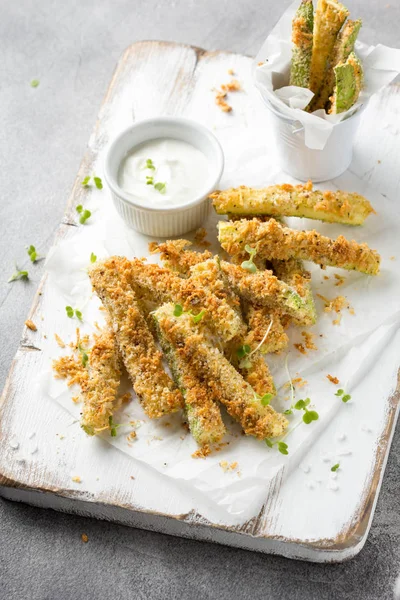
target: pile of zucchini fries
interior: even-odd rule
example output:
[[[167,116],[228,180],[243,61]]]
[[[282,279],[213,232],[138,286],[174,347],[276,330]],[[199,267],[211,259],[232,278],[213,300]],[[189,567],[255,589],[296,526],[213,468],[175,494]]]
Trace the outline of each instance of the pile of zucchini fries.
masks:
[[[342,4],[334,0],[318,0],[315,14],[312,0],[302,0],[293,20],[292,25],[292,40],[293,44],[290,80],[290,85],[308,88],[315,94],[307,109],[311,112],[320,109],[324,109],[331,114],[338,114],[351,108],[358,99],[363,83],[363,71],[361,63],[354,51],[355,43],[362,24],[361,20],[348,20],[349,10]]]
[[[272,408],[270,403],[275,394],[275,387],[265,359],[266,354],[282,351],[288,344],[287,328],[289,324],[304,327],[316,323],[316,314],[309,275],[301,260],[311,260],[322,266],[335,266],[371,274],[378,274],[380,256],[366,245],[346,240],[342,235],[335,241],[312,231],[300,231],[287,228],[281,218],[285,216],[300,216],[351,225],[361,225],[373,209],[367,200],[360,195],[341,192],[321,192],[309,185],[280,185],[258,190],[244,187],[214,193],[211,197],[217,213],[230,215],[231,221],[220,221],[218,229],[221,246],[232,258],[228,262],[206,250],[196,253],[188,240],[175,240],[151,245],[152,253],[159,253],[163,266],[116,256],[94,264],[89,273],[93,287],[107,312],[108,328],[97,338],[89,354],[87,382],[83,389],[82,426],[87,433],[93,435],[112,427],[112,416],[118,405],[117,392],[123,363],[145,413],[152,419],[183,409],[192,435],[201,447],[221,441],[226,432],[219,404],[240,424],[245,434],[261,439],[278,437],[286,433],[287,419]],[[171,376],[163,368],[164,357],[168,364]]]

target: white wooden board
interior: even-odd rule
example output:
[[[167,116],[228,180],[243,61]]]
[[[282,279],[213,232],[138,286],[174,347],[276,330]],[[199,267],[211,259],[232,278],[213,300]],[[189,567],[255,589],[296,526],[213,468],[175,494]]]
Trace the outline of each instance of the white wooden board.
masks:
[[[332,451],[338,427],[347,428],[355,436],[369,435],[369,450],[351,460],[337,496],[324,485],[313,487],[303,470],[296,465],[284,478],[279,476],[266,498],[262,510],[240,525],[224,526],[206,519],[185,487],[137,462],[102,441],[86,438],[68,413],[55,403],[34,393],[32,383],[37,373],[45,369],[44,352],[55,332],[64,335],[64,309],[48,280],[44,277],[29,318],[39,326],[36,333],[25,328],[1,401],[0,492],[4,497],[37,505],[111,520],[175,535],[217,542],[264,552],[315,561],[340,561],[354,556],[363,546],[370,526],[397,417],[399,394],[396,385],[374,391],[378,401],[373,426],[355,432],[359,407],[341,415],[340,420],[322,432],[302,464],[314,463],[314,473],[321,469],[321,455],[327,448]],[[250,184],[263,164],[256,160],[253,172],[240,173],[240,150],[235,145],[235,138],[251,134],[255,127],[265,128],[265,148],[269,165],[273,164],[273,148],[270,144],[268,125],[263,108],[251,91],[251,58],[223,53],[208,53],[195,48],[157,42],[142,42],[129,47],[120,60],[102,107],[56,240],[73,239],[76,234],[74,207],[86,198],[81,182],[113,135],[133,120],[162,114],[173,114],[196,118],[214,130],[225,143],[226,161],[237,160],[239,174]],[[350,171],[333,184],[346,188],[361,179],[367,186],[394,200],[399,191],[400,171],[397,132],[393,125],[398,119],[399,86],[392,86],[373,100],[364,115]],[[231,96],[233,114],[223,114],[215,105],[211,89],[229,80],[228,69],[234,69],[245,91]],[[382,360],[393,362],[393,373],[397,372],[399,356],[390,355],[382,348]],[[285,177],[275,165],[267,175],[281,182]],[[79,475],[81,483],[72,482],[73,475]],[[104,189],[105,201],[111,201]]]

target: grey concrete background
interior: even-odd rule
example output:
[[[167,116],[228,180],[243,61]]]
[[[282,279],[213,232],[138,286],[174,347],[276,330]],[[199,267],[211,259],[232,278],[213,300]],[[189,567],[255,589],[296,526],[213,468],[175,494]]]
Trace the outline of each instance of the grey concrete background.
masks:
[[[43,255],[50,247],[116,61],[127,45],[142,39],[162,39],[197,45],[209,49],[223,49],[253,55],[290,0],[124,0],[16,1],[0,0],[0,160],[1,170],[0,223],[0,341],[0,388],[4,382],[21,334],[23,324],[42,273],[42,265],[30,266],[24,247],[32,242]],[[326,566],[308,564],[185,540],[0,501],[0,597],[9,600],[97,599],[142,598],[161,599],[270,598],[276,600],[392,599],[393,583],[400,569],[400,484],[399,473],[400,435],[396,432],[370,536],[362,553],[350,563]],[[364,39],[399,46],[400,1],[352,0],[347,3],[353,15],[364,18]],[[30,271],[30,282],[6,283],[16,262]],[[36,77],[41,85],[34,90],[28,83]],[[80,541],[83,531],[90,537],[87,545]]]

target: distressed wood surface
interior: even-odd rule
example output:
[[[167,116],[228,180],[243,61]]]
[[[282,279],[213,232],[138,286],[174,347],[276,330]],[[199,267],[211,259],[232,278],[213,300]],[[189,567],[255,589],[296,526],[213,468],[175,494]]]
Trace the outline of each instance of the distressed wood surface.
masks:
[[[54,293],[44,277],[29,316],[38,326],[37,333],[25,328],[19,349],[13,362],[1,402],[0,447],[0,490],[5,497],[42,506],[119,521],[127,524],[197,539],[203,539],[291,557],[319,561],[343,560],[356,554],[364,543],[372,517],[397,416],[399,397],[398,390],[388,401],[387,417],[373,465],[366,469],[365,480],[357,509],[344,528],[340,527],[335,537],[290,533],[282,523],[282,507],[290,506],[289,498],[296,495],[296,487],[277,482],[275,492],[267,498],[262,513],[238,528],[217,527],[192,510],[191,500],[174,481],[164,480],[160,487],[158,474],[138,465],[134,470],[128,457],[98,441],[72,434],[60,439],[59,433],[71,431],[71,417],[57,405],[32,395],[31,382],[35,374],[43,369],[42,345],[58,323],[59,312],[54,309]],[[192,47],[156,42],[142,42],[129,47],[119,62],[102,106],[55,242],[75,236],[75,207],[83,198],[85,193],[80,183],[91,168],[99,152],[108,142],[116,120],[125,119],[125,125],[134,118],[141,119],[157,114],[190,116],[223,128],[226,117],[209,102],[210,88],[226,79],[227,70],[233,68],[246,82],[250,81],[251,59],[239,55],[206,52]],[[395,151],[397,144],[396,134],[390,127],[398,118],[399,86],[392,86],[373,99],[364,117],[350,172],[388,196],[396,199],[400,184],[400,156]],[[243,126],[254,118],[252,99],[244,93],[238,102],[239,124]],[[127,97],[124,91],[134,80],[137,90],[132,97]],[[82,484],[72,484],[73,474],[82,475]],[[89,452],[95,443],[97,452]]]

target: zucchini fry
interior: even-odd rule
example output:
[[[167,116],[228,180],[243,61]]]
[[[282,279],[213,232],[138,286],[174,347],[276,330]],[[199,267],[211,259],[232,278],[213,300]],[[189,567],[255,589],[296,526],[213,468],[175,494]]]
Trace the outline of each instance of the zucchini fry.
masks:
[[[109,428],[109,418],[113,416],[114,411],[117,407],[116,397],[120,381],[121,373],[119,355],[114,334],[110,331],[104,331],[97,337],[93,346],[89,354],[89,375],[88,380],[82,391],[83,405],[81,421],[81,426],[87,434],[94,435],[104,430]]]
[[[187,276],[190,274],[190,268],[205,261],[213,258],[213,254],[207,250],[201,253],[187,249],[193,244],[189,240],[181,239],[176,240],[168,240],[163,243],[151,245],[151,253],[160,253],[163,265],[167,268],[182,275]]]
[[[185,311],[192,310],[195,315],[205,311],[202,323],[210,326],[223,341],[228,341],[240,332],[242,327],[242,320],[235,310],[230,307],[225,298],[220,298],[213,294],[194,280],[188,279],[182,279],[170,271],[155,264],[146,264],[136,258],[132,263],[132,281],[150,301],[154,301],[160,304],[171,301],[181,304]]]
[[[285,314],[290,316],[303,325],[309,325],[315,323],[315,315],[307,304],[293,287],[280,280],[268,270],[249,273],[240,266],[221,261],[221,268],[226,275],[229,283],[236,292],[246,301],[256,305],[274,308],[278,308]],[[224,227],[220,227],[220,242],[223,247],[232,248],[231,244],[234,234],[229,233],[227,237]],[[243,221],[238,221],[233,224],[236,226]],[[262,256],[262,251],[258,251],[258,255]],[[221,226],[229,223],[220,222]],[[237,245],[233,246],[236,251]]]
[[[122,358],[136,392],[147,415],[151,418],[156,418],[178,410],[183,406],[183,399],[180,392],[162,367],[162,354],[157,348],[138,303],[137,297],[130,284],[131,264],[127,259],[114,257],[95,264],[89,274],[94,289],[102,301],[108,312]]]
[[[230,189],[223,191],[216,191],[211,196],[215,210],[219,214],[251,215],[255,216],[261,214],[277,217],[285,216],[302,217],[334,223],[341,223],[351,225],[362,225],[365,220],[374,210],[367,199],[356,193],[349,193],[342,191],[321,191],[312,189],[312,182],[293,186],[289,184],[275,185],[260,189],[256,189],[243,186],[236,189]]]
[[[334,89],[335,83],[335,76],[334,67],[341,63],[346,62],[351,52],[353,52],[356,40],[362,25],[362,21],[358,20],[354,21],[349,19],[346,22],[338,36],[329,65],[324,84],[321,88],[317,97],[312,102],[312,110],[323,108],[325,108]]]
[[[212,394],[207,385],[200,377],[195,374],[181,349],[172,344],[168,336],[168,330],[165,326],[165,319],[171,315],[170,305],[159,307],[153,314],[158,339],[166,358],[176,383],[180,389],[184,398],[186,415],[191,433],[197,443],[201,446],[209,445],[220,441],[226,432],[222,419],[219,407],[212,398]]]
[[[293,45],[292,54],[290,78],[290,85],[308,88],[309,86],[313,41],[313,29],[314,13],[312,0],[302,0],[293,20],[292,25],[292,41]]]
[[[248,332],[244,342],[253,350],[258,347],[261,354],[279,352],[286,348],[288,344],[288,338],[281,320],[282,316],[280,312],[276,309],[272,309],[268,307],[259,307],[252,305],[248,305],[246,312],[246,316],[248,324]],[[272,325],[267,336],[266,335],[272,319]]]
[[[333,95],[330,99],[331,103],[329,114],[338,114],[344,112],[352,107],[357,100],[361,91],[363,84],[363,71],[361,63],[353,51],[349,56],[346,62],[338,64],[334,69],[336,84]]]
[[[294,259],[284,261],[274,260],[273,259],[272,264],[274,272],[278,278],[294,288],[306,304],[310,315],[314,315],[314,322],[316,322],[317,318],[316,310],[311,285],[311,275],[304,267],[301,261]],[[296,322],[296,317],[293,319],[296,324],[302,325],[302,323]]]
[[[314,29],[312,55],[311,62],[310,83],[309,88],[317,95],[325,80],[329,59],[332,54],[338,34],[349,13],[348,9],[342,4],[334,0],[318,0],[314,21]]]
[[[341,235],[335,240],[325,237],[315,231],[298,231],[282,226],[273,219],[263,223],[255,219],[249,221],[243,220],[232,222],[219,222],[219,240],[223,248],[230,254],[236,254],[242,252],[246,244],[256,249],[259,256],[269,259],[286,260],[293,258],[312,261],[322,266],[333,266],[349,270],[354,270],[371,275],[375,275],[379,273],[380,256],[375,250],[371,250],[366,244],[359,244],[354,241],[348,241]]]
[[[190,315],[184,314],[178,317],[174,316],[174,306],[171,304],[162,308],[164,316],[160,320],[160,324],[164,333],[172,344],[180,349],[180,353],[196,372],[205,378],[215,397],[226,406],[229,414],[240,423],[246,434],[255,436],[260,439],[279,436],[284,432],[287,426],[287,419],[268,405],[264,405],[249,384],[245,382],[241,376],[216,347],[209,343],[190,317]]]

